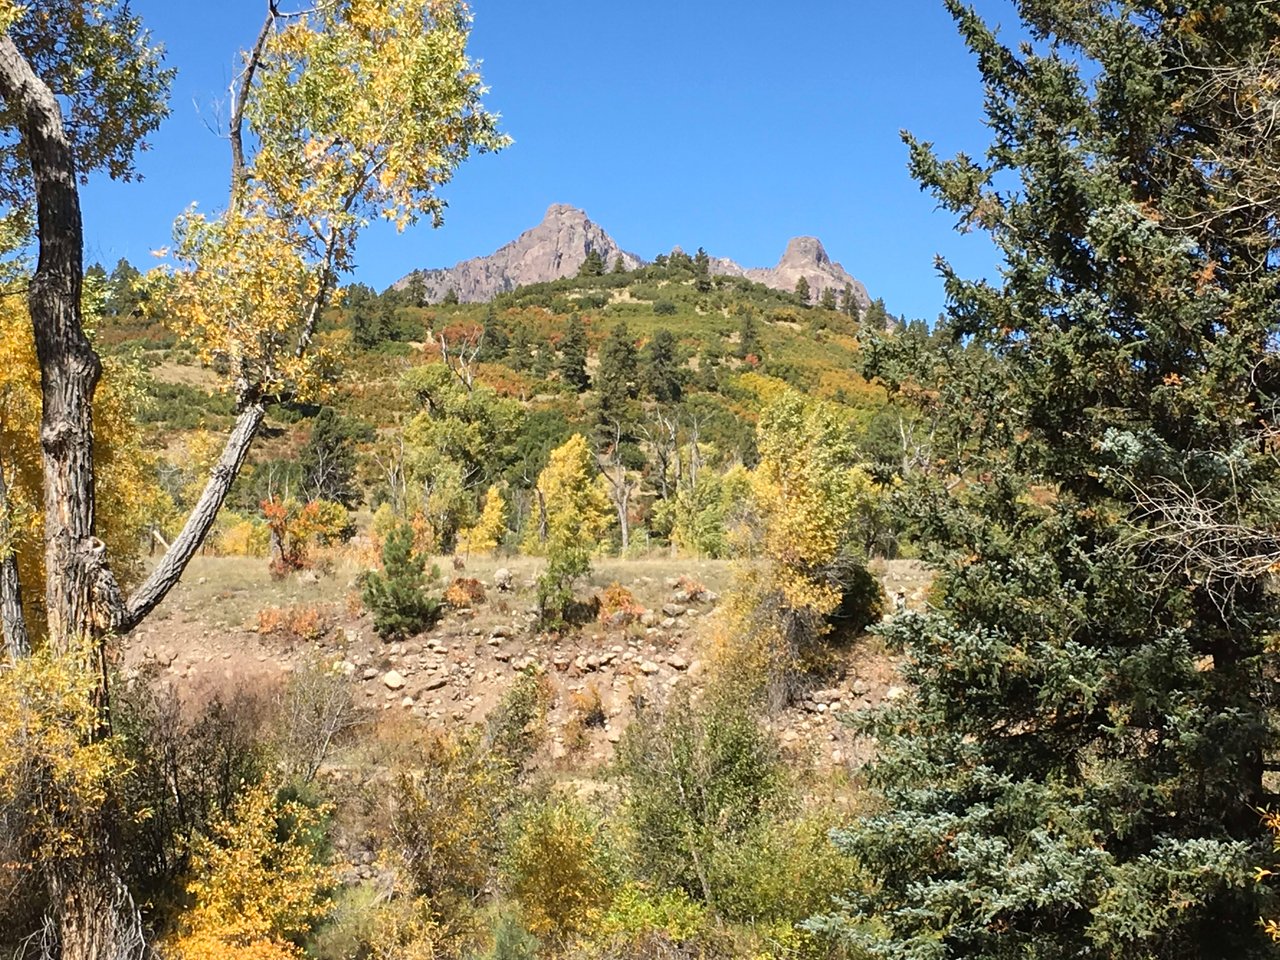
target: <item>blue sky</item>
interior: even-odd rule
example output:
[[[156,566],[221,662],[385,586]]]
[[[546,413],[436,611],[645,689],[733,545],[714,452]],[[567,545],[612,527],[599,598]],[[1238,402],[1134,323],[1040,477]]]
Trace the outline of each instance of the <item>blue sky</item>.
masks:
[[[416,267],[443,266],[490,251],[536,223],[552,202],[578,205],[625,247],[647,258],[681,244],[753,266],[772,265],[792,235],[817,235],[830,253],[896,313],[932,319],[944,305],[932,258],[943,253],[967,276],[991,276],[998,262],[986,238],[954,234],[952,219],[909,179],[898,131],[906,127],[948,153],[985,147],[979,76],[939,0],[799,0],[786,6],[751,0],[655,0],[647,4],[473,0],[472,53],[484,61],[488,108],[501,113],[513,147],[466,163],[443,193],[450,206],[440,230],[421,225],[398,235],[389,225],[372,226],[361,242],[354,278],[381,289]],[[121,255],[149,267],[151,250],[169,243],[172,218],[193,200],[211,210],[226,202],[227,147],[218,130],[237,49],[253,40],[265,0],[222,0],[218,3],[134,0],[133,6],[168,49],[168,63],[178,68],[170,116],[140,160],[143,183],[118,184],[96,179],[83,193],[88,260],[113,264]],[[1008,0],[978,0],[977,8],[993,22],[1016,23]]]

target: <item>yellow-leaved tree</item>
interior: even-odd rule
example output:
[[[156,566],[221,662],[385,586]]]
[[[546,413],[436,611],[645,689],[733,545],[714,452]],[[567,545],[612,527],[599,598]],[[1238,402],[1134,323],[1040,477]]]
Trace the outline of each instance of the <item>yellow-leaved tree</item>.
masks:
[[[866,571],[860,531],[873,515],[880,495],[869,475],[861,468],[850,425],[835,407],[788,390],[775,398],[763,412],[756,435],[761,459],[752,474],[750,531],[734,588],[726,603],[720,638],[722,652],[737,666],[768,687],[774,699],[789,699],[795,674],[811,664],[820,642],[841,620],[852,630],[862,629],[880,613],[880,587]]]
[[[479,553],[494,552],[501,543],[507,529],[506,513],[507,507],[506,502],[497,486],[492,484],[486,492],[481,512],[475,524],[460,531],[458,537],[460,549],[466,553],[474,552]]]
[[[126,594],[117,575],[123,571],[96,494],[109,460],[97,443],[95,397],[104,367],[86,332],[83,302],[83,227],[77,185],[97,169],[124,180],[132,177],[134,152],[165,115],[172,72],[125,0],[0,0],[0,234],[30,224],[39,255],[24,287],[41,382],[39,444],[24,436],[13,461],[40,461],[43,583],[22,583],[15,558],[31,521],[16,510],[0,510],[8,522],[0,564],[0,624],[9,650],[25,650],[31,611],[41,610],[52,650],[81,659],[80,668],[98,682],[92,698],[104,721],[84,734],[89,742],[107,728],[106,637],[131,631],[163,600],[201,546],[243,464],[270,402],[314,393],[328,371],[329,355],[316,329],[365,224],[379,216],[404,226],[424,216],[439,224],[444,204],[437,192],[470,153],[504,146],[493,115],[482,109],[480,76],[465,52],[471,19],[464,3],[447,0],[332,0],[293,11],[267,0],[264,21],[233,84],[228,134],[231,151],[230,196],[225,210],[214,217],[188,211],[176,224],[176,270],[152,292],[206,361],[226,376],[238,405],[237,419],[186,522],[146,579]],[[84,824],[79,855],[42,865],[63,960],[129,955],[145,936],[138,912],[113,863],[111,809],[105,802]]]
[[[538,517],[531,522],[525,538],[525,549],[532,554],[544,554],[548,559],[548,567],[538,581],[538,602],[543,621],[548,624],[561,620],[573,599],[572,588],[574,581],[590,573],[590,556],[599,546],[600,540],[611,524],[612,512],[609,498],[596,478],[596,464],[586,438],[576,433],[551,453],[548,464],[539,475],[535,491],[538,507]]]
[[[261,783],[244,791],[228,817],[214,826],[211,837],[199,839],[192,855],[191,878],[186,888],[194,903],[181,919],[180,931],[165,953],[173,960],[282,960],[306,956],[295,943],[323,917],[329,906],[328,892],[336,880],[334,873],[319,860],[315,837],[325,813],[295,801],[277,802],[271,787]]]

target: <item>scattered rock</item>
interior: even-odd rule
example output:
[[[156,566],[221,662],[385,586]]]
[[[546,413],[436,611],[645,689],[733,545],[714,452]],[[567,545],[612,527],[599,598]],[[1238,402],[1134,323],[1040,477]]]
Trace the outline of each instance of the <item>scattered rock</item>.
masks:
[[[682,671],[687,670],[689,665],[685,658],[676,653],[667,658],[667,663],[674,669]]]
[[[660,670],[657,664],[650,660],[644,660],[639,665],[640,671],[646,675],[651,675],[655,674]]]
[[[673,618],[681,616],[685,613],[687,608],[677,603],[666,603],[661,608],[663,613],[668,617]]]
[[[382,683],[390,690],[399,690],[405,686],[405,679],[398,671],[392,670],[382,676]]]
[[[436,677],[429,680],[424,684],[423,689],[425,691],[430,691],[437,690],[445,686],[448,681],[446,677]]]
[[[496,570],[494,574],[494,584],[496,589],[502,592],[508,592],[512,589],[513,583],[513,576],[511,571],[504,567]]]

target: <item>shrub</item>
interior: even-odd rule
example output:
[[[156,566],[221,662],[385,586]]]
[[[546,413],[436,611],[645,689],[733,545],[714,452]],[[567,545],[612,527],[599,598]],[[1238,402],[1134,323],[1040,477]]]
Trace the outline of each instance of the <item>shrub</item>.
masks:
[[[616,582],[607,587],[598,595],[599,605],[598,619],[602,622],[623,625],[628,624],[639,618],[646,610],[636,601],[631,591]]]
[[[390,792],[389,846],[413,894],[425,898],[441,938],[452,941],[473,941],[479,932],[473,906],[490,882],[490,870],[498,855],[500,819],[511,803],[510,767],[472,731],[458,736],[434,732],[423,742],[418,771],[398,773]]]
[[[455,608],[471,607],[484,602],[486,598],[486,594],[483,584],[475,578],[455,578],[445,591],[443,597],[444,602],[448,605]]]
[[[277,702],[277,723],[276,744],[281,764],[289,775],[306,783],[313,779],[333,748],[361,722],[361,715],[354,701],[350,681],[327,664],[314,661],[296,666]]]
[[[640,876],[662,888],[677,887],[714,908],[732,879],[722,867],[724,852],[744,842],[754,829],[791,799],[776,745],[763,731],[743,695],[734,688],[712,688],[696,706],[682,687],[665,707],[646,706],[638,710],[618,749],[618,765],[625,782],[624,809],[634,841],[632,855]]]
[[[259,611],[257,627],[260,635],[276,637],[292,644],[314,642],[324,637],[334,628],[335,621],[332,611],[325,607],[313,604],[298,604],[285,607],[267,607]]]
[[[566,798],[554,798],[537,805],[518,820],[504,869],[508,890],[519,901],[528,930],[555,943],[563,943],[567,937],[593,928],[612,896],[598,834],[599,829],[578,803]]]
[[[421,632],[435,622],[439,613],[439,601],[428,595],[424,558],[413,550],[413,530],[408,524],[397,523],[387,535],[382,549],[383,572],[369,571],[364,575],[362,583],[364,605],[373,614],[375,631],[384,639],[398,639]],[[432,580],[438,574],[433,569]]]
[[[528,670],[519,675],[497,706],[487,716],[485,741],[491,751],[505,762],[515,774],[521,772],[540,744],[545,732],[546,714],[554,695],[547,677]]]
[[[675,303],[669,300],[661,299],[654,302],[652,307],[654,315],[665,316],[674,315],[677,311],[677,307]]]
[[[598,687],[592,682],[584,690],[572,692],[569,696],[569,706],[570,716],[565,727],[565,736],[566,744],[570,750],[577,751],[585,748],[588,738],[588,730],[594,728],[603,728],[607,720]]]
[[[269,786],[259,784],[244,791],[229,816],[215,824],[210,837],[197,839],[192,858],[192,876],[186,887],[193,904],[180,921],[179,932],[166,953],[178,960],[301,958],[305,955],[294,943],[311,930],[326,911],[334,874],[319,861],[315,841],[325,813],[294,801],[277,803]]]

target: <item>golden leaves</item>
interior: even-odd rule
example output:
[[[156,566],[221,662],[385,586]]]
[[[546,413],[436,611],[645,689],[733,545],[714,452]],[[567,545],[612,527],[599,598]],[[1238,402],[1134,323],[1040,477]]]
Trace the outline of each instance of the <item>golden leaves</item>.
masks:
[[[302,951],[287,940],[306,932],[328,909],[327,889],[334,883],[334,872],[320,862],[309,836],[317,829],[326,813],[293,801],[278,803],[270,786],[261,783],[248,789],[238,798],[230,815],[213,828],[211,837],[198,839],[192,857],[192,877],[186,888],[195,903],[182,919],[180,934],[170,949],[176,960],[211,960],[218,958],[241,960],[272,960],[303,957]]]

